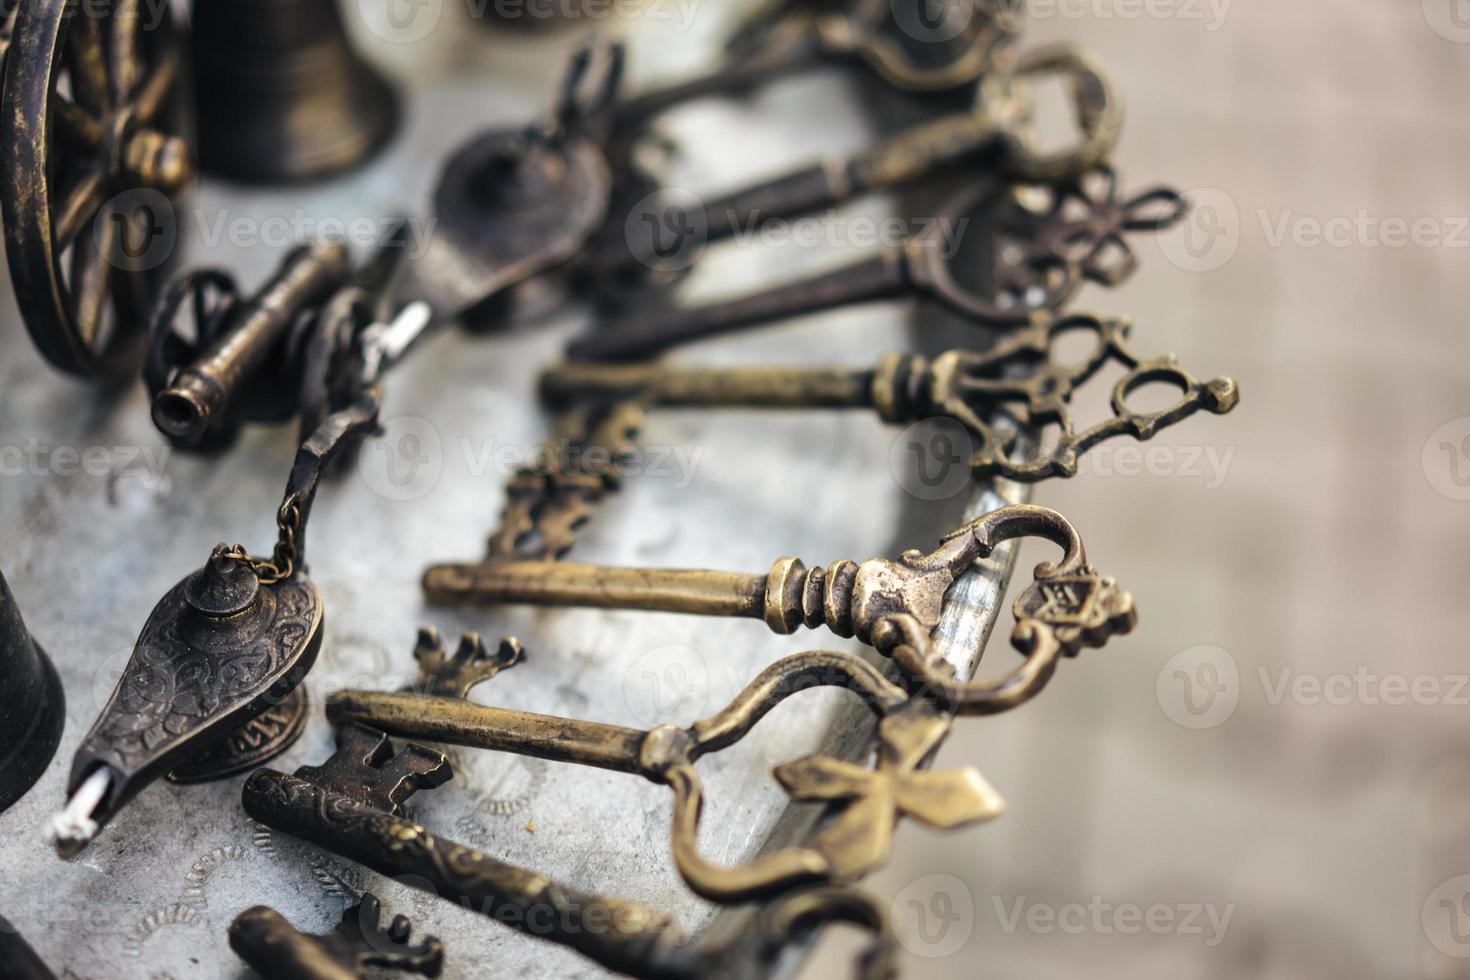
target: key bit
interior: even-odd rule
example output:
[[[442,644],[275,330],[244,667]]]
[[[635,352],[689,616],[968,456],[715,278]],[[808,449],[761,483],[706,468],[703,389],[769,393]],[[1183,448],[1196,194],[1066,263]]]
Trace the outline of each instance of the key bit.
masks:
[[[338,732],[338,749],[323,765],[299,767],[297,777],[318,785],[329,786],[364,806],[394,814],[401,814],[400,805],[419,790],[442,786],[453,776],[452,769],[443,755],[423,746],[411,744],[396,752],[388,739],[379,733],[354,726]]]
[[[239,914],[229,927],[230,947],[262,976],[282,980],[361,980],[372,966],[437,978],[443,968],[444,948],[440,939],[430,936],[415,944],[411,940],[411,923],[405,915],[396,916],[386,930],[380,926],[381,904],[375,896],[365,893],[359,903],[345,910],[334,931],[320,936],[299,932],[281,913],[264,906],[255,906]]]
[[[904,425],[934,417],[948,418],[965,426],[976,442],[969,464],[977,480],[1000,476],[1024,482],[1076,475],[1081,455],[1102,441],[1124,435],[1143,440],[1201,411],[1225,415],[1239,402],[1236,381],[1222,376],[1203,383],[1179,367],[1172,355],[1142,360],[1126,344],[1132,321],[1086,313],[1059,316],[1040,312],[1023,328],[984,352],[955,349],[931,359],[918,355],[892,353],[869,369],[756,367],[718,369],[656,364],[611,365],[570,362],[550,369],[540,379],[545,402],[559,408],[623,402],[641,407],[718,408],[830,408],[875,410],[887,424]],[[1126,371],[1114,385],[1111,417],[1079,432],[1069,406],[1075,391],[1111,363]],[[1127,401],[1140,387],[1156,383],[1179,389],[1176,404],[1150,413],[1133,410]],[[1061,435],[1055,444],[1024,459],[1011,458],[1020,434],[1038,436],[1047,424],[1057,424]],[[1053,353],[1058,339],[1077,333],[1092,336],[1093,347],[1085,356],[1063,363]]]
[[[526,653],[519,641],[512,637],[503,638],[492,657],[479,633],[469,632],[463,633],[453,657],[446,656],[443,640],[436,629],[427,627],[420,629],[413,655],[420,668],[420,680],[408,689],[414,692],[446,697],[465,697],[473,687],[522,662]]]
[[[681,934],[666,917],[629,901],[581,891],[436,835],[401,815],[403,803],[417,791],[443,785],[452,775],[445,755],[415,743],[398,750],[383,732],[345,723],[337,727],[339,749],[324,765],[300,767],[294,777],[265,767],[249,776],[241,797],[247,814],[267,826],[299,838],[539,938],[565,945],[614,970],[633,972],[639,964],[684,942]]]
[[[644,420],[641,407],[631,402],[579,405],[557,415],[550,439],[543,445],[542,462],[522,468],[508,482],[501,524],[488,541],[487,560],[559,558],[570,549],[581,526],[591,517],[600,501],[621,486],[623,462],[637,449],[633,441]]]
[[[1005,804],[979,773],[971,767],[937,773],[919,770],[948,732],[952,719],[941,704],[922,696],[911,698],[861,659],[846,654],[817,652],[789,657],[768,668],[721,712],[683,729],[666,724],[645,731],[476,704],[460,696],[440,696],[410,692],[341,691],[329,700],[328,715],[336,724],[373,726],[393,734],[635,774],[670,788],[675,796],[671,846],[679,871],[697,893],[711,900],[729,902],[759,898],[802,883],[851,881],[886,861],[896,820],[907,814],[934,828],[949,829],[995,818]],[[775,777],[794,799],[829,801],[837,807],[837,815],[802,846],[784,849],[738,868],[717,867],[705,861],[698,852],[698,829],[703,790],[694,766],[698,758],[737,743],[767,713],[787,697],[813,686],[837,686],[857,692],[879,718],[879,753],[874,770],[820,755],[777,766]]]

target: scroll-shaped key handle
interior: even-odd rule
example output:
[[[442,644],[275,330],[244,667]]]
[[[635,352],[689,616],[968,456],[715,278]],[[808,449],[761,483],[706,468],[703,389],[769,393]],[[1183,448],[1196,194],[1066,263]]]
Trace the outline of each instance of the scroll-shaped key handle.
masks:
[[[1043,507],[1015,505],[989,513],[947,536],[933,553],[906,552],[897,560],[873,559],[860,563],[845,560],[810,568],[793,556],[778,559],[764,575],[701,570],[622,568],[547,561],[434,566],[427,570],[422,583],[430,603],[502,603],[632,609],[760,619],[778,634],[825,625],[838,635],[872,643],[879,623],[892,616],[905,615],[927,632],[937,627],[946,593],[960,573],[1003,541],[1022,536],[1044,537],[1064,549],[1063,562],[1049,567],[1049,575],[1061,570],[1098,579],[1097,591],[1104,591],[1101,579],[1088,569],[1080,535],[1062,515]],[[1106,619],[1121,625],[1131,612],[1131,599]]]
[[[291,414],[271,401],[295,405],[296,379],[268,379],[261,392],[246,393],[247,386],[257,381],[272,358],[281,354],[284,342],[306,313],[344,283],[350,271],[348,251],[343,243],[323,241],[292,251],[276,274],[249,299],[237,300],[235,283],[228,274],[215,270],[200,270],[183,275],[171,287],[153,322],[145,378],[153,394],[152,417],[158,429],[180,444],[196,446],[222,428],[225,415],[250,398],[256,413],[266,417]],[[187,301],[192,301],[198,334],[193,346],[182,340],[174,326]]]

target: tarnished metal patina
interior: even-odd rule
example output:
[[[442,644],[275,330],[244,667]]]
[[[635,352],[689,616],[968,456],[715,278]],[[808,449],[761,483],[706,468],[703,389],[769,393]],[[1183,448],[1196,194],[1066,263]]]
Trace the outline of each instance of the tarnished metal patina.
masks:
[[[387,143],[398,126],[399,102],[395,89],[354,50],[335,0],[275,0],[266,7],[258,0],[194,0],[191,16],[192,45],[199,116],[200,163],[207,172],[250,183],[279,183],[325,177],[361,164]]]
[[[0,811],[4,811],[26,793],[46,769],[57,749],[65,720],[65,698],[59,678],[47,655],[26,629],[19,609],[4,576],[0,573],[0,676],[5,680],[0,686]]]
[[[767,710],[755,705],[734,708],[705,724],[702,746],[670,740],[671,728],[644,733],[511,711],[461,722],[475,707],[463,699],[473,687],[524,659],[519,643],[505,639],[492,655],[475,634],[464,635],[454,656],[447,656],[436,631],[422,630],[415,650],[422,676],[404,692],[361,704],[351,691],[333,699],[333,719],[371,716],[373,729],[347,720],[337,722],[338,750],[323,766],[301,767],[293,777],[262,768],[247,781],[242,800],[254,818],[542,939],[569,946],[604,966],[630,975],[663,978],[755,978],[765,976],[784,950],[824,923],[842,920],[862,927],[875,937],[862,958],[864,977],[889,977],[895,948],[883,910],[864,895],[825,882],[858,874],[845,839],[877,832],[868,849],[885,852],[893,817],[870,828],[835,823],[820,835],[838,855],[829,873],[815,867],[822,852],[784,853],[747,870],[712,868],[698,857],[696,839],[701,792],[693,757],[737,740]],[[526,754],[638,773],[675,788],[677,846],[684,875],[709,870],[695,890],[723,902],[772,898],[743,933],[721,940],[690,941],[667,916],[625,900],[577,890],[434,834],[402,816],[401,805],[416,792],[444,785],[452,776],[444,755],[414,742],[397,749],[380,730],[421,727],[427,739],[494,748],[496,724],[519,723]],[[998,812],[999,800],[972,769],[952,776],[897,775],[916,765],[936,744],[948,724],[934,715],[929,724],[935,740],[896,754],[862,798],[906,795],[906,805],[939,822],[983,818]],[[856,658],[832,654],[798,667],[806,680],[861,671],[861,678],[835,681],[860,691],[874,689],[896,706],[905,695]],[[794,764],[787,775],[789,791],[799,798],[830,798],[823,773],[807,773],[816,761]],[[411,717],[428,719],[400,723],[397,705],[407,702]]]
[[[305,347],[310,343],[311,312],[345,283],[351,266],[347,250],[341,243],[324,241],[302,246],[285,258],[278,272],[251,297],[240,299],[234,277],[222,269],[194,269],[173,282],[153,320],[144,375],[152,396],[153,423],[178,446],[213,449],[231,440],[245,420],[279,421],[294,414],[301,386]],[[192,341],[181,333],[178,321],[187,310],[196,319]]]
[[[263,977],[273,980],[361,980],[373,967],[437,978],[444,963],[444,945],[432,935],[414,943],[411,924],[407,916],[397,915],[386,929],[380,926],[381,906],[377,897],[366,893],[358,903],[346,909],[335,929],[324,935],[310,935],[297,930],[282,914],[266,906],[255,906],[239,914],[228,929],[231,948]]]
[[[1237,405],[1236,381],[1223,376],[1202,383],[1178,366],[1172,355],[1140,359],[1127,344],[1131,320],[1088,313],[1057,314],[1033,313],[1030,324],[982,352],[956,349],[932,358],[917,354],[889,353],[872,368],[706,368],[661,364],[561,364],[542,374],[541,389],[545,402],[561,409],[622,403],[626,429],[637,429],[637,415],[650,408],[871,409],[887,424],[904,425],[938,416],[964,425],[978,443],[970,464],[977,478],[996,476],[1029,481],[1076,474],[1079,457],[1102,440],[1127,435],[1142,441],[1201,410],[1224,415]],[[1110,364],[1127,372],[1114,383],[1110,418],[1078,431],[1069,405],[1077,389]],[[1158,383],[1179,389],[1177,404],[1147,413],[1130,408],[1127,398],[1143,386]],[[1037,432],[1050,423],[1060,427],[1060,440],[1029,459],[1012,458],[1019,432]],[[1057,341],[1070,335],[1089,335],[1093,346],[1084,355],[1061,362],[1054,353]]]
[[[530,125],[487,131],[460,147],[445,164],[432,202],[435,225],[431,239],[404,285],[399,299],[427,301],[440,316],[478,325],[503,316],[510,289],[574,259],[604,219],[613,181],[604,152],[606,114],[622,77],[624,53],[621,45],[592,42],[573,56],[551,118]]]
[[[564,363],[544,371],[540,384],[543,400],[558,413],[542,462],[519,471],[510,479],[501,523],[490,539],[485,561],[563,557],[603,500],[622,485],[624,461],[634,456],[647,411],[659,408],[855,409],[874,410],[885,423],[901,426],[936,417],[961,424],[975,442],[969,464],[977,480],[996,476],[1026,482],[1076,475],[1082,456],[1102,441],[1125,436],[1144,441],[1199,411],[1228,414],[1239,401],[1236,380],[1223,376],[1202,382],[1179,366],[1172,354],[1140,359],[1127,343],[1131,320],[1088,313],[1033,313],[1029,323],[983,352],[955,349],[933,357],[892,352],[870,368],[774,367],[704,368],[683,365]],[[1077,425],[1070,404],[1077,390],[1111,364],[1125,369],[1112,388],[1109,417],[1088,426]],[[1143,387],[1158,384],[1179,390],[1174,404],[1151,411],[1136,411],[1128,401]],[[1072,335],[1088,335],[1094,343],[1083,355],[1058,355],[1058,342]],[[1044,445],[1029,444],[1049,424],[1058,428],[1058,438]]]
[[[770,898],[799,885],[849,883],[885,862],[897,817],[907,813],[936,828],[953,828],[999,816],[1005,804],[973,767],[937,774],[917,770],[946,734],[951,720],[930,701],[914,700],[865,661],[847,654],[823,651],[792,656],[765,670],[722,711],[683,730],[671,724],[643,730],[482,706],[455,695],[345,691],[334,694],[327,711],[334,723],[366,725],[400,735],[630,773],[669,787],[674,794],[671,848],[676,866],[689,886],[704,898],[725,903]],[[769,853],[744,866],[727,869],[702,857],[697,843],[704,790],[694,765],[700,756],[735,745],[767,713],[787,697],[821,685],[850,689],[880,718],[878,765],[875,771],[827,757],[811,757],[777,767],[776,777],[795,800],[839,800],[843,811],[808,844]]]
[[[747,93],[775,79],[836,63],[855,63],[898,91],[922,95],[948,95],[975,85],[993,65],[999,53],[1019,32],[1020,15],[1008,0],[948,0],[932,5],[923,0],[860,0],[838,11],[785,0],[762,5],[727,44],[728,63],[708,74],[637,94],[621,102],[614,117],[617,130],[635,130],[647,125],[659,114],[699,98]],[[913,27],[920,22],[929,28],[928,37],[917,37]]]
[[[143,329],[161,285],[179,227],[171,202],[194,178],[193,152],[186,135],[192,129],[179,33],[168,6],[144,17],[139,0],[93,5],[81,0],[7,4],[15,19],[5,58],[0,133],[0,204],[3,208],[5,247],[15,298],[33,342],[50,364],[72,375],[118,377],[135,368],[142,353]]]
[[[303,704],[286,701],[315,661],[321,642],[324,609],[321,594],[305,572],[305,532],[322,472],[350,437],[376,426],[378,403],[375,391],[369,391],[353,406],[330,416],[299,449],[277,517],[279,537],[269,559],[252,558],[241,546],[218,545],[203,568],[182,580],[155,607],[109,700],[73,758],[66,808],[53,821],[51,833],[61,856],[75,856],[127,802],[156,778],[180,766],[178,782],[194,782],[236,773],[285,749],[301,731]],[[276,716],[260,721],[273,708]]]
[[[1040,47],[1021,56],[1010,71],[989,75],[981,82],[973,109],[926,122],[890,137],[870,150],[841,159],[817,162],[705,201],[696,214],[684,216],[683,238],[704,243],[726,239],[766,221],[821,210],[873,191],[894,190],[978,163],[1005,177],[1025,181],[1069,180],[1104,162],[1122,130],[1122,105],[1107,76],[1089,56],[1069,45]],[[643,267],[658,270],[668,251],[665,234],[670,203],[654,196],[645,201],[646,220],[628,220],[625,235],[604,241],[595,262],[605,268]],[[1031,132],[1029,85],[1039,76],[1060,75],[1072,100],[1077,130],[1076,139],[1061,149],[1040,150]],[[672,204],[683,215],[683,203]]]
[[[1132,262],[1104,263],[1104,256],[1133,254],[1123,239],[1124,232],[1157,231],[1177,222],[1186,211],[1181,194],[1161,186],[1143,192],[1136,200],[1148,203],[1126,210],[1109,199],[1094,201],[1081,195],[1073,179],[1042,187],[1054,205],[1043,211],[1031,211],[1012,198],[1019,193],[999,179],[989,175],[956,194],[901,245],[873,249],[874,255],[820,274],[736,298],[688,308],[642,313],[603,326],[598,333],[569,345],[568,357],[583,360],[623,360],[653,356],[688,342],[853,304],[905,297],[931,300],[947,311],[979,326],[995,327],[1020,325],[1040,312],[1061,310],[1086,280],[1115,287],[1134,271]],[[960,239],[972,232],[991,244],[991,273],[977,276],[970,266],[983,251]],[[1111,170],[1105,169],[1101,179],[1114,180]]]

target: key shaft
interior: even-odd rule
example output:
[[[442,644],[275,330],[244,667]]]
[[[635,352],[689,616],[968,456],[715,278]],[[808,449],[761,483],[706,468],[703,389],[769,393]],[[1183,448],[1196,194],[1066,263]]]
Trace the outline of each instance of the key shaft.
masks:
[[[465,700],[413,693],[346,690],[335,693],[328,704],[328,716],[334,724],[357,723],[397,736],[531,756],[549,761],[579,764],[618,772],[640,773],[639,751],[647,733],[623,727],[480,705]]]
[[[566,405],[589,400],[598,402],[636,400],[671,407],[867,408],[871,405],[874,371],[868,369],[759,367],[724,369],[674,367],[656,364],[614,365],[567,363],[549,370],[541,377],[542,398],[553,405]]]
[[[912,288],[909,264],[903,249],[885,249],[880,254],[827,272],[745,296],[662,314],[658,320],[646,320],[611,326],[605,331],[569,345],[568,356],[578,360],[622,360],[650,357],[679,344],[730,333],[746,327],[868,301],[902,296]]]
[[[621,568],[562,562],[501,562],[476,565],[443,565],[430,568],[424,575],[424,589],[431,604],[514,603],[543,606],[573,606],[675,612],[712,616],[761,618],[766,584],[766,576],[698,570]]]

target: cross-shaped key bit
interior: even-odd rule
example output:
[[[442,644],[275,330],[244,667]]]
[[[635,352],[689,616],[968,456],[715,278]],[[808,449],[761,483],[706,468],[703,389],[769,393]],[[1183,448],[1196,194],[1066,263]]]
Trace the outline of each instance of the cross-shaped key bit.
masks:
[[[938,774],[919,771],[951,727],[952,716],[943,704],[920,693],[912,697],[859,657],[819,650],[786,658],[764,671],[720,713],[685,728],[664,724],[647,731],[479,705],[463,698],[404,692],[341,691],[328,704],[328,716],[339,725],[368,725],[402,736],[507,752],[636,774],[671,788],[674,798],[670,845],[677,868],[693,890],[712,901],[737,902],[768,896],[801,884],[851,882],[886,861],[896,820],[910,814],[930,826],[947,829],[993,818],[1003,812],[1003,800],[971,766]],[[694,764],[701,756],[720,751],[741,740],[766,714],[789,696],[814,686],[842,687],[857,693],[880,720],[878,764],[873,771],[830,757],[812,757],[778,767],[775,776],[795,799],[831,801],[839,813],[804,845],[775,851],[739,868],[720,867],[704,859],[697,846],[704,791]]]
[[[1130,632],[1137,618],[1131,597],[1088,564],[1080,535],[1062,515],[1042,507],[1019,505],[994,510],[950,534],[929,554],[908,550],[897,560],[842,561],[810,569],[795,557],[780,558],[765,575],[698,570],[635,569],[545,561],[436,566],[425,572],[424,588],[431,603],[506,603],[636,609],[762,619],[776,633],[824,625],[840,636],[854,636],[895,657],[911,684],[936,690],[951,705],[975,712],[1001,710],[1033,695],[1050,677],[1057,657],[1074,655],[1084,646],[1100,646],[1113,634]],[[1013,604],[1018,623],[1012,641],[1028,657],[997,690],[990,682],[957,682],[929,657],[927,637],[938,626],[947,592],[963,570],[1007,540],[1033,536],[1048,539],[1063,549],[1063,560],[1038,564],[1033,581]]]
[[[346,909],[334,930],[321,936],[300,932],[276,910],[257,905],[241,913],[229,926],[230,947],[262,976],[278,980],[360,980],[370,967],[383,967],[437,978],[444,961],[444,945],[432,935],[415,944],[411,940],[411,924],[405,915],[396,916],[387,930],[380,926],[381,907],[377,897],[366,893],[358,904]]]
[[[425,747],[410,743],[397,752],[388,738],[381,733],[354,726],[338,731],[338,749],[323,765],[299,767],[297,777],[318,785],[330,787],[363,805],[394,814],[401,813],[400,805],[420,789],[439,787],[453,777],[452,769],[443,755]]]

